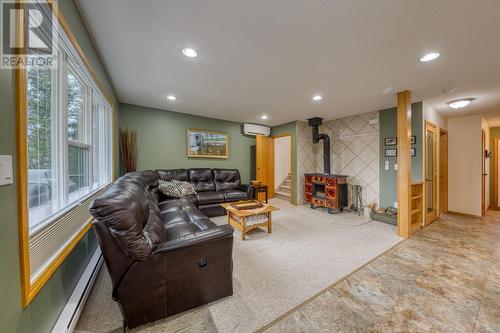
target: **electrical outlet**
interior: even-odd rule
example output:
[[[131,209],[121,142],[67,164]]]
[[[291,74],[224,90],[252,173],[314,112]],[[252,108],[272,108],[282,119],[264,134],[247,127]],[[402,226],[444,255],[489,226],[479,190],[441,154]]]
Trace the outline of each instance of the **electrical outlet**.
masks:
[[[8,155],[0,155],[0,186],[11,184],[13,183],[12,161],[12,156]]]
[[[396,164],[398,163],[394,164],[394,170],[398,170],[398,164]]]

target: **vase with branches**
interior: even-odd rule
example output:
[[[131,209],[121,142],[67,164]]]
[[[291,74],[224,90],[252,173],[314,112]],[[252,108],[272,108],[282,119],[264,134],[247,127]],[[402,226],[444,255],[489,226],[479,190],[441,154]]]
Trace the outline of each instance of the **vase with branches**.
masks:
[[[124,173],[133,172],[137,171],[137,132],[133,130],[124,129],[120,128],[120,154],[121,168]]]

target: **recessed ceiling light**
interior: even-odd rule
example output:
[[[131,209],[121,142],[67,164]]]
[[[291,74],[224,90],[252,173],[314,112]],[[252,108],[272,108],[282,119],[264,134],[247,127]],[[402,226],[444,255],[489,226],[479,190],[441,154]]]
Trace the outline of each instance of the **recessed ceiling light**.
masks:
[[[466,107],[469,106],[474,99],[475,98],[464,98],[466,99],[461,99],[448,102],[447,104],[450,108],[455,109],[461,109]]]
[[[263,120],[267,120],[268,118],[268,116],[266,115],[261,115],[260,119],[261,118]]]
[[[313,96],[312,100],[314,101],[318,101],[322,100],[322,96],[318,95],[314,95],[316,96]]]
[[[191,48],[184,48],[182,51],[184,55],[188,57],[193,58],[197,56],[197,51]]]
[[[431,52],[433,53],[429,53],[421,57],[420,60],[422,62],[426,62],[431,61],[437,59],[440,55],[440,53],[436,52]]]
[[[168,100],[175,101],[176,99],[177,98],[173,95],[169,95],[166,97]]]

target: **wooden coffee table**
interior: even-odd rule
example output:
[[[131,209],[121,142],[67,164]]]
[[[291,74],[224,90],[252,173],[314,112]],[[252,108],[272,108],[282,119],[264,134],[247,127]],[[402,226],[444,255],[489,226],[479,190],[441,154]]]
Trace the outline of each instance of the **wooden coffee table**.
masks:
[[[267,227],[268,233],[272,233],[272,220],[271,213],[280,209],[274,206],[260,202],[263,206],[259,208],[240,210],[233,207],[234,202],[230,203],[224,203],[220,205],[227,210],[228,223],[241,232],[241,240],[245,240],[246,233],[254,229],[261,227]]]

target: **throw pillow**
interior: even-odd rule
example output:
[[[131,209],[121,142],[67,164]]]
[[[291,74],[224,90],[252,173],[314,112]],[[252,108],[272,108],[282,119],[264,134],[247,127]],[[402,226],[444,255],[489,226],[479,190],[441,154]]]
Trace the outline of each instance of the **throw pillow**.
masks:
[[[185,196],[192,195],[196,194],[196,192],[194,186],[190,183],[185,181],[181,181],[173,180],[172,181],[181,193],[181,196]]]
[[[159,182],[158,189],[165,195],[169,197],[181,197],[182,195],[180,191],[175,184],[171,181],[169,181],[159,180]]]
[[[188,182],[182,181],[173,180],[171,181],[167,181],[159,180],[158,188],[161,192],[167,196],[172,197],[181,197],[196,194],[196,192],[193,185]]]

